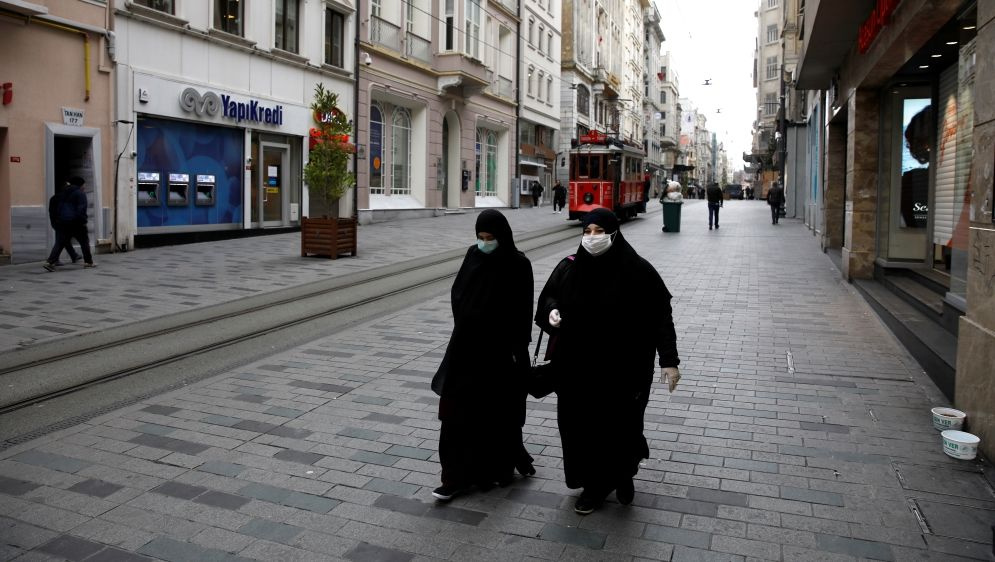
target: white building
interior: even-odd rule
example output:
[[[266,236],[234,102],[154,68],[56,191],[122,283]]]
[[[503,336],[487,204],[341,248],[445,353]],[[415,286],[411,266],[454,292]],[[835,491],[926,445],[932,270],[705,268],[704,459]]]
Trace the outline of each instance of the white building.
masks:
[[[643,130],[643,146],[646,153],[645,168],[651,182],[651,189],[655,192],[660,189],[661,182],[669,179],[669,174],[664,165],[664,138],[666,134],[666,103],[668,90],[666,66],[661,55],[661,46],[665,38],[660,26],[661,16],[654,4],[644,9],[643,119],[645,126]]]
[[[550,198],[557,156],[557,137],[560,127],[560,109],[562,90],[560,83],[562,6],[553,0],[522,0],[521,5],[521,24],[522,28],[519,65],[522,69],[524,87],[519,89],[520,116],[518,121],[519,137],[518,175],[520,179],[520,193],[525,196],[532,182],[538,181],[544,188],[544,198]]]
[[[117,59],[116,104],[118,151],[123,157],[115,172],[117,244],[131,247],[144,236],[224,230],[294,227],[309,210],[308,194],[302,180],[302,168],[307,158],[309,130],[316,124],[309,108],[316,83],[337,94],[340,111],[355,119],[355,9],[349,0],[304,3],[293,0],[258,2],[143,0],[113,0]],[[340,213],[349,215],[353,205],[351,193],[340,202]]]

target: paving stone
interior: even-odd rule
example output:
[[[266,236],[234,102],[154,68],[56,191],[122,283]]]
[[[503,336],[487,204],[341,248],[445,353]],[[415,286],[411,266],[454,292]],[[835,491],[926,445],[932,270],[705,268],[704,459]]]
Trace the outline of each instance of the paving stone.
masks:
[[[42,467],[62,472],[72,473],[76,473],[92,465],[91,463],[66,456],[35,450],[29,450],[13,456],[11,460],[23,463]]]
[[[240,418],[220,415],[211,415],[201,419],[202,422],[215,425],[219,425],[227,427],[231,427],[244,420]]]
[[[745,557],[726,553],[714,552],[675,544],[671,562],[743,562]]]
[[[197,455],[208,449],[208,446],[193,442],[179,439],[155,435],[142,434],[128,440],[131,442],[155,448],[184,453],[191,455]]]
[[[779,560],[781,557],[781,550],[779,545],[765,542],[719,535],[713,537],[711,548],[720,552],[726,552],[731,554],[744,555],[751,557],[767,560]]]
[[[688,487],[687,499],[692,500],[697,500],[717,504],[746,507],[748,504],[748,498],[747,494],[717,490],[694,487]]]
[[[803,501],[810,503],[814,503],[844,507],[843,497],[841,494],[796,488],[787,486],[781,486],[781,497],[785,499]]]
[[[200,486],[194,486],[178,482],[169,481],[160,485],[149,491],[172,497],[189,500],[194,498],[209,490]]]
[[[484,512],[461,508],[450,505],[431,505],[425,513],[425,517],[458,523],[470,526],[479,526],[488,518],[488,514]]]
[[[86,562],[152,562],[153,559],[124,550],[111,547],[107,547],[90,557],[86,559]]]
[[[0,476],[0,493],[1,493],[13,496],[19,496],[24,494],[39,487],[40,485],[32,482]]]
[[[149,413],[166,416],[171,416],[181,411],[181,409],[173,407],[160,405],[150,405],[145,407],[141,410]]]
[[[643,538],[669,543],[676,545],[681,545],[704,549],[708,549],[712,539],[711,533],[653,525],[647,525]]]
[[[366,543],[361,543],[344,554],[344,558],[356,562],[410,562],[414,557],[414,555],[404,552]]]
[[[384,453],[388,455],[394,455],[400,457],[411,458],[423,460],[427,460],[437,453],[436,451],[412,447],[398,445],[394,445],[387,449]]]
[[[382,478],[372,478],[363,488],[368,490],[405,497],[410,497],[417,493],[420,488],[420,486],[387,480]]]
[[[292,450],[290,448],[276,453],[273,457],[281,460],[303,464],[312,465],[323,459],[325,455]]]
[[[138,553],[172,562],[188,562],[193,560],[219,562],[248,562],[248,559],[232,555],[220,550],[208,548],[193,544],[174,540],[167,537],[158,537],[139,549]]]
[[[349,458],[359,462],[381,465],[384,466],[392,466],[398,462],[401,457],[368,451],[358,451]]]
[[[236,477],[246,469],[246,467],[238,464],[221,461],[207,461],[196,468],[201,471],[223,476]]]
[[[376,431],[351,427],[346,427],[338,432],[338,435],[360,439],[364,439],[374,441],[378,440],[384,433]]]
[[[216,491],[208,491],[193,499],[194,502],[209,506],[232,510],[236,510],[248,503],[250,500],[246,498],[232,494]]]
[[[564,496],[557,494],[521,488],[511,488],[506,495],[507,499],[517,502],[557,509],[564,505],[565,500]]]
[[[98,552],[104,548],[104,545],[90,541],[67,535],[62,535],[37,547],[39,551],[74,561],[81,561]]]
[[[294,526],[257,518],[239,528],[237,532],[247,535],[266,540],[287,544],[295,537],[303,531],[302,528]]]
[[[573,527],[566,527],[550,523],[545,525],[539,535],[540,539],[580,546],[590,549],[603,549],[607,535]]]
[[[890,546],[885,544],[843,537],[820,534],[816,534],[816,549],[863,558],[869,558],[877,560],[891,561],[895,560]]]
[[[283,437],[295,439],[305,439],[314,433],[308,430],[284,426],[277,426],[267,432],[268,435],[274,435],[279,437]]]
[[[713,517],[717,515],[719,506],[717,504],[705,501],[697,501],[680,498],[676,498],[664,496],[661,496],[654,499],[653,506],[658,509]]]

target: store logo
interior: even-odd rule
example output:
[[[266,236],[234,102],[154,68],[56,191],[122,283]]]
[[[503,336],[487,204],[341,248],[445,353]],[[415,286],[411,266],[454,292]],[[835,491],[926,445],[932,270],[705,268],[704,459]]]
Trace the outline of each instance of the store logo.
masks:
[[[185,111],[194,113],[198,116],[216,116],[221,106],[221,101],[215,92],[206,92],[203,96],[193,88],[187,88],[181,93],[180,100],[180,106]]]
[[[193,88],[186,88],[180,95],[180,106],[184,111],[194,113],[200,117],[206,116],[213,117],[217,116],[220,110],[223,117],[238,122],[248,121],[273,125],[283,125],[283,105],[278,105],[267,107],[256,100],[246,102],[234,101],[231,96],[223,94],[219,95],[210,91],[206,92],[202,95]]]

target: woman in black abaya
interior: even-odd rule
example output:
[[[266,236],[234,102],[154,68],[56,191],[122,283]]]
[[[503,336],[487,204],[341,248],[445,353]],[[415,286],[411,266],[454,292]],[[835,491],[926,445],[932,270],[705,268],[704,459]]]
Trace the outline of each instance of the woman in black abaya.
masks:
[[[578,514],[591,514],[614,489],[619,503],[630,504],[634,496],[633,478],[641,460],[649,457],[648,443],[643,435],[643,418],[655,370],[654,359],[658,353],[663,378],[673,390],[680,375],[670,294],[654,266],[638,255],[622,236],[616,216],[608,209],[596,209],[583,218],[584,236],[576,254],[559,262],[540,295],[535,320],[551,337],[550,365],[556,374],[557,415],[563,450],[563,466],[568,488],[584,488],[574,507]]]
[[[451,293],[454,327],[446,354],[431,386],[440,395],[439,416],[441,423],[439,451],[442,468],[442,485],[432,493],[438,500],[446,501],[474,485],[483,488],[510,483],[515,467],[524,475],[534,474],[532,459],[524,449],[521,430],[525,417],[526,378],[529,366],[528,346],[531,339],[533,276],[530,260],[515,247],[510,225],[500,212],[491,209],[481,212],[476,222],[477,243],[469,248],[454,282]]]

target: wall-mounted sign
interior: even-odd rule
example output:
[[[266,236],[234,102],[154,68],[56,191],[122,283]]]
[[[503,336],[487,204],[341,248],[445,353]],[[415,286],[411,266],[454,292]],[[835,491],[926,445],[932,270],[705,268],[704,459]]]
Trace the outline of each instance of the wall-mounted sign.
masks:
[[[19,156],[11,156],[10,158],[10,162],[15,163],[20,163],[21,161],[21,157]]]
[[[64,124],[70,126],[82,126],[84,121],[85,111],[81,109],[62,107],[63,121]]]
[[[239,101],[226,94],[219,95],[212,91],[208,91],[202,94],[193,88],[186,88],[180,95],[179,105],[184,111],[201,116],[215,117],[220,112],[224,118],[240,123],[244,121],[273,125],[283,125],[284,107],[278,104],[268,107],[257,100]]]
[[[863,54],[867,52],[880,32],[890,21],[890,17],[900,2],[900,0],[877,0],[876,5],[868,17],[860,27],[858,33],[858,53]]]

